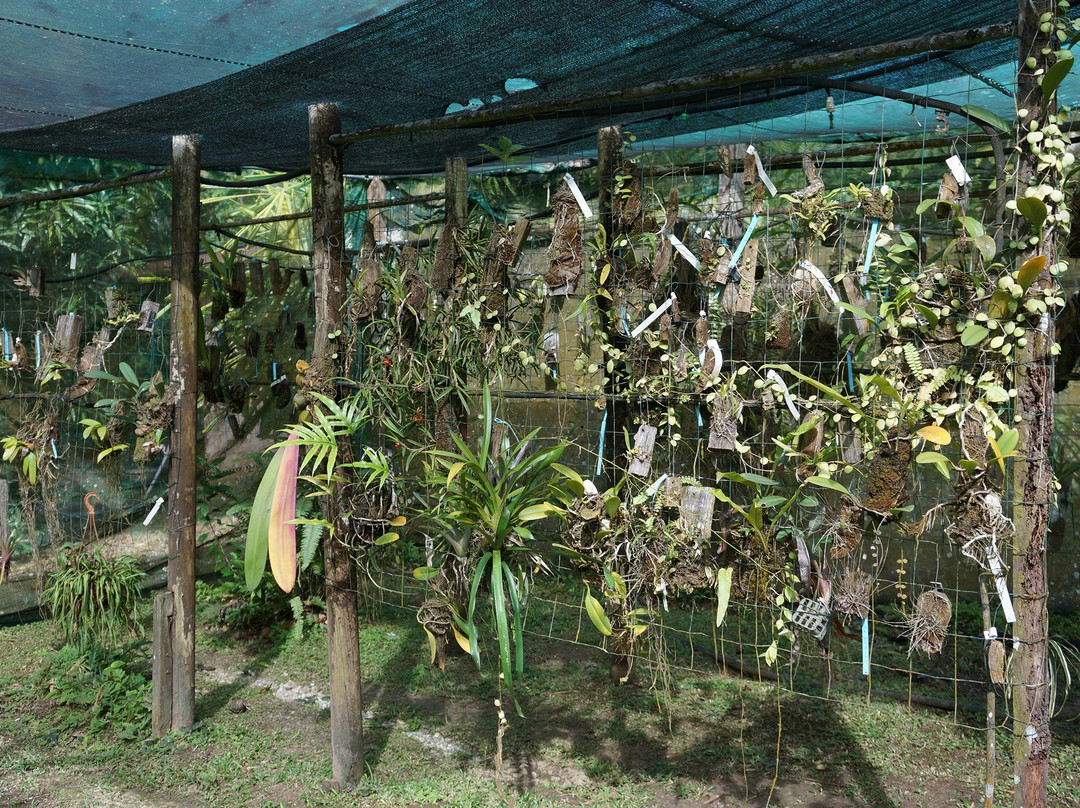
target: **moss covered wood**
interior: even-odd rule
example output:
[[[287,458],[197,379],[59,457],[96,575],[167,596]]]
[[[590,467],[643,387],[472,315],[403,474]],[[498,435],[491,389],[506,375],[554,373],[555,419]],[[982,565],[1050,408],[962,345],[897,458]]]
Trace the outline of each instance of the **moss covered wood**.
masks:
[[[345,466],[351,458],[352,445],[346,437],[339,446],[338,474],[344,479],[335,484],[334,496],[323,498],[323,516],[336,529],[326,532],[323,543],[329,660],[332,773],[331,788],[338,789],[355,785],[363,774],[363,743],[356,568],[345,540],[352,535],[344,509],[350,498],[351,485]],[[319,386],[340,375],[344,352],[337,350],[337,339],[340,334],[346,286],[344,267],[344,190],[341,151],[329,144],[330,136],[340,131],[340,111],[336,103],[309,106],[309,129],[311,158],[312,234],[316,330],[311,369],[327,376],[312,381]],[[336,386],[328,391],[337,398]]]
[[[1051,443],[1054,426],[1053,400],[1054,370],[1052,351],[1054,336],[1052,315],[1046,312],[1036,327],[1030,329],[1026,346],[1018,348],[1014,365],[1020,450],[1012,466],[1013,517],[1016,525],[1012,564],[1012,584],[1016,615],[1012,661],[1014,789],[1013,805],[1017,808],[1046,808],[1048,764],[1051,741],[1049,695],[1046,666],[1047,636],[1047,589],[1045,541],[1051,506],[1054,500]],[[1026,134],[1046,126],[1055,111],[1055,103],[1044,95],[1039,77],[1054,61],[1058,43],[1053,25],[1042,26],[1057,15],[1052,0],[1019,0],[1017,102],[1019,114],[1016,142],[1018,147],[1017,187],[1022,195],[1035,181],[1057,187],[1060,177],[1055,169],[1040,166],[1039,148],[1028,141]],[[1016,241],[1026,245],[1017,259],[1017,266],[1038,255],[1046,256],[1045,269],[1032,284],[1035,294],[1057,284],[1048,270],[1057,262],[1056,228],[1049,220],[1036,227],[1019,216]]]
[[[195,658],[195,563],[197,484],[197,386],[199,294],[200,139],[197,135],[173,137],[171,332],[170,379],[178,384],[179,393],[174,410],[170,447],[168,584],[172,595],[172,700],[171,725],[174,730],[189,729],[194,722]]]

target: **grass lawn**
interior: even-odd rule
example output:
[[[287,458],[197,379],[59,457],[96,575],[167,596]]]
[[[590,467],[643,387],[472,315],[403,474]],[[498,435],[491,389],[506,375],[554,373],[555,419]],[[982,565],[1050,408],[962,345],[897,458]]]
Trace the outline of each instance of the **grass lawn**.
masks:
[[[9,808],[99,806],[194,808],[261,806],[795,806],[981,807],[985,716],[977,712],[953,714],[833,688],[796,694],[769,681],[726,675],[699,653],[693,671],[640,669],[631,684],[612,684],[605,655],[596,647],[555,638],[561,627],[537,606],[529,624],[545,628],[526,643],[526,684],[517,695],[526,718],[510,717],[500,770],[496,772],[496,685],[488,658],[481,673],[464,655],[449,656],[444,672],[429,666],[423,633],[408,609],[388,606],[363,623],[361,645],[364,678],[366,779],[353,793],[325,793],[320,785],[330,777],[325,632],[318,623],[291,640],[285,625],[246,631],[223,626],[217,617],[224,598],[215,588],[200,587],[196,728],[158,741],[146,738],[142,675],[149,676],[146,644],[132,650],[107,684],[79,689],[64,685],[56,653],[60,633],[47,621],[0,630],[0,804]],[[1074,723],[1057,721],[1051,763],[1051,805],[1080,805],[1080,732]],[[998,730],[998,805],[1009,804],[1011,734]],[[104,699],[132,708],[112,720],[89,721]],[[823,662],[803,659],[798,676],[820,681]]]

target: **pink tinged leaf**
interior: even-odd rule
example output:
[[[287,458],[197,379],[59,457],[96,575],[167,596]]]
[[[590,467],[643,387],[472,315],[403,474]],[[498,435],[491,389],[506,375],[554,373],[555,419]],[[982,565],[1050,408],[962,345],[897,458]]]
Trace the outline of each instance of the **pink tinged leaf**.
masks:
[[[296,525],[292,523],[296,514],[296,497],[299,454],[299,445],[283,446],[282,460],[275,487],[271,506],[268,536],[268,553],[271,570],[278,585],[286,593],[291,592],[295,583],[297,568]],[[288,439],[295,440],[299,437],[292,433]]]

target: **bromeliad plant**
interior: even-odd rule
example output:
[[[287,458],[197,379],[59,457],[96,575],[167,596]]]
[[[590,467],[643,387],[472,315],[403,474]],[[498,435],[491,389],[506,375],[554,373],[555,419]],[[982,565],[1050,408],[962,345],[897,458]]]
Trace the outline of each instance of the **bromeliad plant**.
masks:
[[[533,531],[533,523],[551,517],[564,519],[566,505],[583,492],[580,476],[558,462],[566,446],[561,444],[529,453],[529,447],[539,429],[505,451],[493,444],[492,431],[495,420],[490,390],[485,384],[482,397],[480,442],[473,448],[455,434],[453,451],[432,450],[433,473],[428,483],[441,494],[428,517],[449,530],[463,534],[471,575],[466,615],[453,615],[466,639],[472,656],[479,666],[479,640],[475,617],[485,582],[490,598],[499,651],[500,679],[512,693],[515,681],[523,676],[523,608],[528,585],[528,567],[543,566],[542,550]],[[421,567],[417,577],[434,577],[439,570]]]

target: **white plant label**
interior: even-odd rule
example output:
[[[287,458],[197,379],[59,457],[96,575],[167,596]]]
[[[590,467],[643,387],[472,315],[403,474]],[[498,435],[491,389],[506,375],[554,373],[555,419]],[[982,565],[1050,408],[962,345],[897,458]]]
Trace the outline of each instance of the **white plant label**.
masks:
[[[665,473],[652,484],[646,491],[646,495],[649,497],[655,496],[664,482],[668,479],[669,475]]]
[[[800,263],[802,267],[813,275],[818,281],[830,299],[835,303],[841,302],[835,289],[830,282],[821,269],[808,260],[803,259]]]
[[[564,179],[575,199],[583,215],[587,218],[593,217],[591,209],[575,180],[570,173],[565,173]]]
[[[149,526],[151,522],[158,512],[164,502],[164,497],[158,497],[154,505],[143,521],[143,526]]]
[[[673,292],[669,298],[636,327],[630,334],[630,338],[636,338],[664,313],[673,303],[677,296]]]
[[[700,270],[700,262],[688,248],[673,234],[669,234],[668,238],[673,246],[687,262],[691,264],[695,270]]]
[[[778,383],[782,388],[784,400],[787,407],[792,416],[796,421],[800,420],[800,414],[786,384],[780,375],[774,370],[771,369],[766,372],[766,378]]]
[[[700,351],[699,358],[699,362],[700,366],[704,367],[706,357],[709,352],[713,353],[714,363],[711,374],[712,378],[717,378],[720,374],[723,362],[723,356],[722,351],[718,343],[715,339],[709,339],[706,344],[705,348]]]
[[[767,175],[763,166],[760,156],[755,147],[751,145],[747,149],[747,153],[753,156],[756,166],[759,178],[769,191],[771,196],[775,196],[777,192],[777,188]]]
[[[992,545],[987,548],[987,559],[990,570],[994,577],[996,586],[1006,620],[1010,623],[1015,622],[1015,615],[1011,598],[1006,582],[1002,563],[996,547]]]
[[[959,185],[962,186],[972,181],[958,155],[953,154],[946,159],[947,166]]]

